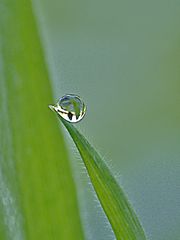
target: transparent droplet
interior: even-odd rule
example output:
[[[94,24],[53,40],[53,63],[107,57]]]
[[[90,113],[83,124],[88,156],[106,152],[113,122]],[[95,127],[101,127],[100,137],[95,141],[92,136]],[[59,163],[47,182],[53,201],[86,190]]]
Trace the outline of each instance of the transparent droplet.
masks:
[[[69,122],[75,123],[81,121],[84,116],[86,112],[86,107],[84,103],[78,95],[71,94],[67,94],[60,98],[56,105],[57,106],[50,105],[49,108],[55,111],[62,117]]]

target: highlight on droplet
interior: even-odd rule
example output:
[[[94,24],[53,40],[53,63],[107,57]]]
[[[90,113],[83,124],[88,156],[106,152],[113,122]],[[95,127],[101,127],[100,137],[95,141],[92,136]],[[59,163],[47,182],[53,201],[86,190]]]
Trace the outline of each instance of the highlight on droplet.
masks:
[[[73,94],[67,94],[57,100],[59,101],[57,103],[54,107],[54,105],[49,105],[49,108],[53,111],[54,111],[63,118],[69,122],[74,123],[76,123],[82,120],[85,115],[86,111],[86,107],[84,103],[81,98],[77,95]]]

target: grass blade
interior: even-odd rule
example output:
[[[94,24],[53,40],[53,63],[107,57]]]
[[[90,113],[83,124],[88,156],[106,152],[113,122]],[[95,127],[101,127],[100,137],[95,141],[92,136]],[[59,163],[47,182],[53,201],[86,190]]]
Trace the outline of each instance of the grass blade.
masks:
[[[135,213],[122,190],[106,165],[100,156],[84,137],[72,124],[60,117],[61,120],[71,136],[74,142],[77,147],[86,167],[90,177],[93,186],[95,190],[103,208],[110,222],[116,236],[117,240],[135,240],[133,239],[142,240],[146,239],[143,229]]]
[[[27,0],[1,0],[0,5],[0,114],[0,225],[0,239],[7,240],[41,239],[45,240],[56,239],[68,240],[83,239],[83,236],[77,204],[76,193],[68,158],[62,134],[53,117],[49,115],[47,104],[52,102],[51,88],[46,66],[31,6],[31,1]]]

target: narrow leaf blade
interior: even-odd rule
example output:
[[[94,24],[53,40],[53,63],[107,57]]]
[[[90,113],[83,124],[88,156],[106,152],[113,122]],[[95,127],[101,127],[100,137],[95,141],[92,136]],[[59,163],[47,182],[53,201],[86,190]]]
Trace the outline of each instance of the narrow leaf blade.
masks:
[[[60,117],[61,120],[71,136],[74,142],[77,147],[86,167],[91,180],[93,186],[95,190],[103,208],[110,222],[116,236],[117,240],[135,240],[133,239],[141,240],[145,240],[146,238],[142,227],[135,213],[123,191],[100,156],[96,151],[79,131],[70,123]]]

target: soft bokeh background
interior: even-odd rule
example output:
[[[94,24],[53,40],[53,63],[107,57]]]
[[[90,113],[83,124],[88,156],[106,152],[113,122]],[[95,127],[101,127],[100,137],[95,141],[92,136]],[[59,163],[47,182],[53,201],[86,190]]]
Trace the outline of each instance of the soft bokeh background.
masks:
[[[106,161],[112,166],[112,170],[124,188],[141,220],[150,240],[159,240],[180,239],[180,99],[180,1],[176,0],[129,1],[105,0],[60,0],[41,0],[34,3],[44,44],[45,52],[50,69],[55,99],[66,93],[78,93],[87,104],[88,110],[86,118],[78,126],[91,142],[101,153]],[[87,235],[87,240],[110,240],[115,238],[95,197],[86,175],[80,163],[78,155],[72,149],[72,158],[79,194],[81,213]]]

